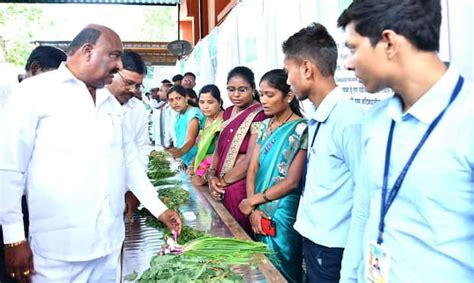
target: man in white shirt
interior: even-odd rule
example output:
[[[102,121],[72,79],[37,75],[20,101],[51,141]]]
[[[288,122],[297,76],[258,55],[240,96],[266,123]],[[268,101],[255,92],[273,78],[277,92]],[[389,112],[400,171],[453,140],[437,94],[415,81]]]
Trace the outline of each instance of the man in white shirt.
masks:
[[[18,76],[20,77],[19,82],[42,73],[57,69],[63,61],[66,61],[67,57],[63,51],[57,48],[50,46],[37,46],[31,53],[25,66],[25,73]],[[6,283],[15,282],[15,280],[5,273],[4,254],[4,249],[0,247],[0,282]],[[26,199],[23,195],[22,200],[22,207],[23,219],[25,227],[25,233],[28,233],[29,220]],[[2,246],[4,244],[2,231],[0,231],[0,242]],[[0,124],[2,120],[0,117]]]
[[[129,50],[125,50],[122,56],[123,69],[119,70],[110,84],[105,87],[117,100],[122,105],[124,121],[128,129],[130,129],[129,133],[138,151],[138,157],[144,171],[147,172],[149,156],[151,149],[148,129],[149,123],[149,115],[143,103],[134,96],[140,95],[143,87],[143,79],[146,74],[146,67],[145,63],[139,54]],[[139,201],[131,191],[127,191],[125,195],[126,209],[126,215],[129,221],[133,222],[133,214],[139,205]]]
[[[161,146],[165,148],[171,147],[175,142],[176,138],[175,137],[174,130],[175,118],[176,112],[172,110],[167,100],[167,94],[172,85],[169,81],[166,80],[162,82],[157,94],[159,101],[156,107],[153,112],[153,116],[152,120],[153,126],[153,136],[155,141],[155,145]]]
[[[367,114],[362,133],[362,161],[364,172],[361,184],[363,193],[360,198],[355,199],[350,234],[344,255],[341,273],[341,282],[454,282],[473,282],[474,278],[474,93],[472,81],[462,76],[452,67],[447,68],[438,56],[442,15],[440,0],[356,0],[339,16],[338,25],[346,30],[346,46],[351,50],[346,67],[353,71],[369,92],[377,92],[389,86],[396,93],[391,97],[374,105]]]
[[[5,108],[5,123],[1,126],[0,153],[0,197],[0,221],[4,233],[6,268],[11,277],[23,282],[31,279],[35,282],[115,282],[119,258],[125,231],[123,217],[125,188],[131,188],[145,207],[172,230],[181,231],[181,223],[176,212],[170,210],[158,199],[155,191],[138,160],[137,150],[123,121],[121,107],[109,92],[99,90],[113,80],[115,73],[122,68],[122,44],[118,35],[109,28],[98,25],[89,25],[72,40],[68,52],[67,62],[58,69],[30,79],[21,84],[16,93],[13,93]],[[30,234],[27,241],[24,235],[20,202],[25,186],[30,217]]]
[[[363,112],[360,106],[350,101],[334,81],[337,57],[336,43],[323,25],[313,24],[290,36],[282,45],[285,56],[284,66],[288,73],[288,81],[299,100],[309,99],[317,110],[308,116],[308,140],[307,173],[302,177],[305,184],[298,209],[297,217],[294,227],[303,237],[303,250],[308,282],[338,282],[342,256],[348,234],[355,186],[354,177],[358,174],[360,153],[360,130],[363,117]]]

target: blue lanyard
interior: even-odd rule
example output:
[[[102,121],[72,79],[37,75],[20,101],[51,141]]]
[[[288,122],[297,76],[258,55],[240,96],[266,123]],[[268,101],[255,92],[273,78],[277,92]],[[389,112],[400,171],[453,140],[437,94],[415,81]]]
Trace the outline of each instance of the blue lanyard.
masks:
[[[317,135],[319,130],[322,123],[321,122],[317,122],[318,124],[317,126],[314,134],[313,137],[311,144],[310,149],[312,149],[315,141],[315,139]]]
[[[318,124],[315,130],[315,132],[312,139],[311,146],[308,148],[309,152],[308,157],[303,168],[303,172],[300,183],[300,187],[302,188],[302,192],[304,192],[306,184],[306,180],[307,170],[308,163],[311,156],[311,151],[313,147],[315,140],[319,130],[322,123],[321,122],[317,122]]]
[[[387,193],[387,186],[388,180],[390,159],[393,136],[393,132],[395,127],[395,121],[392,120],[388,138],[386,151],[384,172],[382,188],[381,207],[379,227],[379,232],[377,241],[380,245],[383,241],[383,235],[385,223],[385,217],[389,209],[397,195],[400,189],[406,175],[413,161],[420,150],[451,104],[455,100],[461,89],[464,81],[463,77],[460,75],[447,106],[443,110],[433,121],[429,126],[427,130],[414,150],[408,160],[397,179],[387,199],[386,197]]]

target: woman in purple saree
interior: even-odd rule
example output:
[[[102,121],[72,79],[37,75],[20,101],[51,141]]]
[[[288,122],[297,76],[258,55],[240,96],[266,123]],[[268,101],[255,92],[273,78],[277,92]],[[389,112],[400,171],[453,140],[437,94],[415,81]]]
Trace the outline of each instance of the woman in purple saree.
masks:
[[[251,226],[248,217],[241,212],[238,206],[241,201],[246,197],[246,175],[252,153],[255,146],[259,128],[261,123],[266,117],[259,102],[256,100],[256,96],[254,74],[249,68],[240,66],[233,69],[229,72],[227,80],[227,89],[229,97],[233,105],[225,110],[223,116],[224,121],[218,143],[209,172],[210,180],[209,184],[213,197],[218,200],[222,200],[224,205],[230,213],[248,234],[253,237]]]

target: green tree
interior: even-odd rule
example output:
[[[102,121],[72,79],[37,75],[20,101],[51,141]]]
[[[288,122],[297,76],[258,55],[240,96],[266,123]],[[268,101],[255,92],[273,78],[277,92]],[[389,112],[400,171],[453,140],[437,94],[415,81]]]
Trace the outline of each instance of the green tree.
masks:
[[[5,48],[5,50],[0,50],[6,57],[6,61],[18,66],[24,66],[29,55],[34,46],[32,42],[36,33],[46,26],[50,26],[52,22],[43,20],[43,12],[41,8],[36,5],[26,4],[0,4],[0,34],[4,41],[4,44],[0,44],[0,48]]]
[[[173,6],[161,6],[161,7],[150,9],[145,9],[144,14],[145,22],[144,26],[142,30],[142,37],[147,41],[172,41],[177,39],[177,7]]]

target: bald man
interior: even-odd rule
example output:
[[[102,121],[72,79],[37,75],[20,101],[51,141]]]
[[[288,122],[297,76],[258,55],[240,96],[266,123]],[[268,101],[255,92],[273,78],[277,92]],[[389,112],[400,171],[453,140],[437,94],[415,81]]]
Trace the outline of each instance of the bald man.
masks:
[[[181,231],[181,223],[177,214],[158,200],[156,193],[139,163],[136,149],[123,123],[121,106],[109,92],[100,90],[107,84],[111,83],[115,75],[122,67],[122,42],[114,31],[104,26],[89,25],[74,38],[69,47],[67,62],[54,71],[29,79],[21,84],[5,107],[5,124],[0,130],[0,178],[2,182],[0,189],[0,221],[4,233],[6,270],[10,276],[22,282],[115,282],[121,249],[125,231],[123,217],[125,188],[130,187],[143,205],[172,230]],[[24,187],[30,212],[30,234],[27,240],[24,235],[20,202]]]

